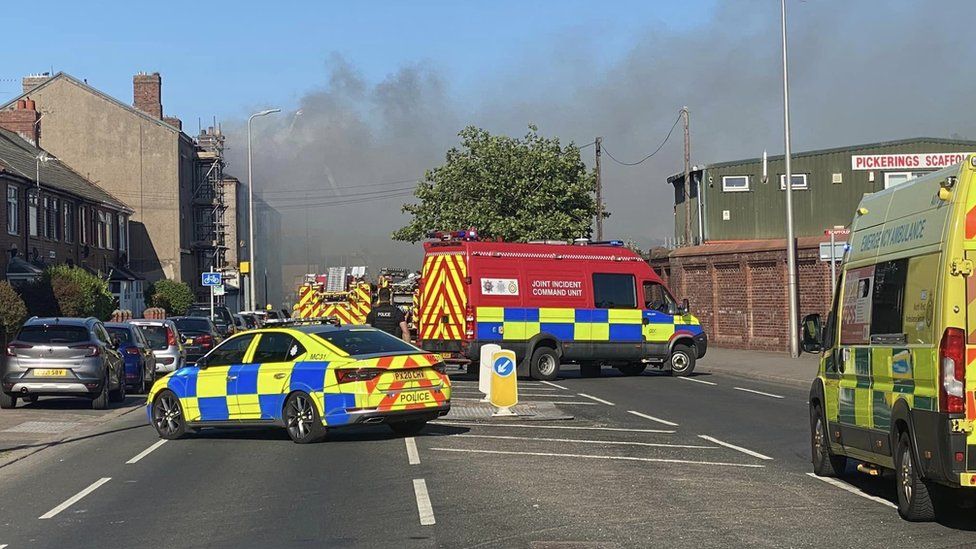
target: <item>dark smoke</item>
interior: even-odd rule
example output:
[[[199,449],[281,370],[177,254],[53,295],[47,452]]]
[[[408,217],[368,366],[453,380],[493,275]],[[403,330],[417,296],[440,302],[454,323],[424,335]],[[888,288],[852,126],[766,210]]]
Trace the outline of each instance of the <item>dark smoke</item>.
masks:
[[[266,200],[282,209],[286,241],[282,243],[285,263],[305,265],[305,211],[301,206],[308,202],[311,265],[352,264],[418,266],[420,247],[390,241],[389,234],[404,223],[398,206],[411,198],[402,192],[427,169],[441,162],[461,126],[472,124],[520,136],[531,122],[543,133],[582,145],[602,134],[606,149],[620,160],[637,160],[657,147],[684,104],[691,110],[692,163],[702,164],[783,152],[779,2],[764,0],[722,1],[710,20],[700,21],[690,30],[675,30],[665,24],[650,25],[625,56],[607,66],[591,48],[600,42],[566,37],[510,63],[506,74],[484,74],[478,91],[457,98],[443,76],[421,63],[404,67],[380,82],[365,82],[350,61],[332,56],[322,77],[312,78],[296,109],[255,123],[255,177],[259,193],[267,191]],[[795,151],[917,136],[975,137],[971,103],[975,77],[969,61],[976,47],[958,28],[971,15],[970,3],[961,0],[932,2],[852,2],[840,0],[789,1],[791,94]],[[673,194],[664,179],[682,169],[680,130],[660,153],[638,167],[622,167],[604,159],[605,197],[612,216],[605,224],[607,236],[636,240],[645,247],[673,234]],[[244,176],[243,123],[230,124],[233,173]],[[368,201],[385,192],[393,196],[383,201]],[[592,147],[583,150],[587,162],[592,162]]]

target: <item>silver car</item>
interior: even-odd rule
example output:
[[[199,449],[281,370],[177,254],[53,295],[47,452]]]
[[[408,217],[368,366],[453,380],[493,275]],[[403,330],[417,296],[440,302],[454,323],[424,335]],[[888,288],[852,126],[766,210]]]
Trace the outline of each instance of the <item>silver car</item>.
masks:
[[[122,402],[125,397],[124,368],[122,356],[117,349],[118,345],[109,334],[102,322],[94,318],[34,318],[28,320],[7,347],[5,359],[0,367],[0,408],[13,408],[19,398],[32,402],[39,396],[81,396],[90,398],[94,409],[106,409],[109,402]]]
[[[174,322],[168,319],[157,320],[147,319],[133,319],[128,322],[138,326],[149,343],[155,357],[155,371],[160,375],[178,370],[186,365],[186,350],[181,336]]]

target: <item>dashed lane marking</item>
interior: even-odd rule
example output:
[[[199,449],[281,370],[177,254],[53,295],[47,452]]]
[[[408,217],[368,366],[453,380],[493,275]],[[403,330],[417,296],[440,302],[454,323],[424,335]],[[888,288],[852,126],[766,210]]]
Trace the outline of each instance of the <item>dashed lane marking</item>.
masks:
[[[629,410],[628,413],[653,421],[666,425],[676,427],[679,425],[673,422],[645,414],[637,411]]]
[[[41,519],[48,519],[52,518],[79,501],[99,487],[111,480],[111,477],[104,477],[96,481],[84,489],[49,511],[38,518]]]
[[[424,479],[414,479],[413,481],[420,522],[421,525],[433,525],[436,523],[426,484]]]
[[[535,441],[569,443],[630,446],[653,447],[694,449],[718,449],[714,446],[656,443],[625,441],[609,441],[603,440],[581,439],[551,438],[526,437],[499,435],[483,435],[461,434],[459,435],[442,435],[454,438],[479,438],[505,440]]]
[[[563,386],[547,381],[541,381],[539,382],[562,390],[569,390],[569,389]]]
[[[702,380],[692,377],[680,376],[677,378],[685,381],[694,382],[711,386],[715,386],[718,384],[713,382]]]
[[[583,393],[577,393],[579,396],[590,399],[603,404],[611,406],[616,406],[613,402],[608,401],[591,395]]]
[[[165,439],[161,439],[126,462],[126,464],[134,464],[138,462],[152,452],[168,441]]]
[[[852,486],[834,478],[820,477],[813,473],[807,472],[806,475],[858,496],[892,508],[897,509],[897,505],[889,501],[882,498],[861,492]]]
[[[783,399],[786,397],[779,395],[773,394],[751,389],[739,387],[732,387],[736,390],[742,391],[778,399]]]
[[[706,435],[697,435],[702,439],[743,453],[764,460],[772,460],[773,458],[757,452],[719,440],[713,437]]]
[[[510,427],[519,428],[581,430],[639,433],[670,434],[674,434],[675,430],[643,429],[617,428],[611,427],[576,426],[562,425],[542,425],[511,423],[488,423],[436,420],[431,424],[440,425],[471,427]]]
[[[411,465],[415,465],[420,464],[420,460],[418,451],[414,437],[408,437],[404,439],[408,458],[408,463]]]
[[[655,458],[622,456],[558,453],[538,452],[523,452],[511,451],[444,448],[435,447],[429,449],[435,451],[469,453],[478,453],[500,455],[517,455],[547,457],[562,457],[582,459],[594,459],[645,462],[683,464],[717,466],[752,468],[764,468],[764,465],[720,462],[716,462],[685,460],[662,458]]]

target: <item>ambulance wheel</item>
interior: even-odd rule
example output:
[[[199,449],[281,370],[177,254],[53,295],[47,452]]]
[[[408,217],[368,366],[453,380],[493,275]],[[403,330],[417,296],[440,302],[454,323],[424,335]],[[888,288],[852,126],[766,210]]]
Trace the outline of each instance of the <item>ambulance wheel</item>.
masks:
[[[843,456],[836,456],[830,453],[829,440],[822,410],[818,404],[810,407],[811,419],[811,444],[813,468],[816,475],[823,477],[838,477],[846,471],[847,458]]]
[[[547,347],[539,347],[533,352],[530,364],[530,375],[533,379],[551,381],[556,379],[559,371],[559,358],[554,349]]]
[[[412,420],[410,421],[405,421],[390,423],[388,425],[395,434],[399,436],[413,436],[418,434],[425,426],[427,422],[426,420]]]
[[[687,345],[681,344],[676,344],[673,348],[669,360],[671,376],[688,376],[693,372],[695,365],[696,357],[696,353],[695,349]]]
[[[932,491],[933,487],[921,479],[918,466],[915,462],[911,446],[911,439],[907,433],[901,433],[895,457],[898,504],[899,514],[906,520],[914,522],[927,522],[935,519],[935,505]]]
[[[632,363],[630,364],[620,365],[616,368],[625,376],[636,376],[642,374],[646,368],[646,364],[640,363]]]
[[[291,440],[298,444],[305,444],[317,442],[325,437],[326,431],[312,398],[305,392],[295,392],[290,395],[286,401],[284,411],[286,429]]]
[[[600,377],[602,372],[602,365],[598,362],[581,362],[580,365],[580,373],[581,377],[588,378]]]

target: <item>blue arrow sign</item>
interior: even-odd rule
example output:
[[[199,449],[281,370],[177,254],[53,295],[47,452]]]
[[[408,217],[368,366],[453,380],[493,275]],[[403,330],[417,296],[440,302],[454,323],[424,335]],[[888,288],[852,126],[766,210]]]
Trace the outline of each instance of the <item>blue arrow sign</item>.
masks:
[[[493,364],[493,368],[497,375],[504,377],[506,377],[512,374],[515,368],[514,362],[509,357],[499,357]]]
[[[218,286],[222,284],[222,274],[218,272],[205,272],[201,274],[201,284],[204,286]]]

